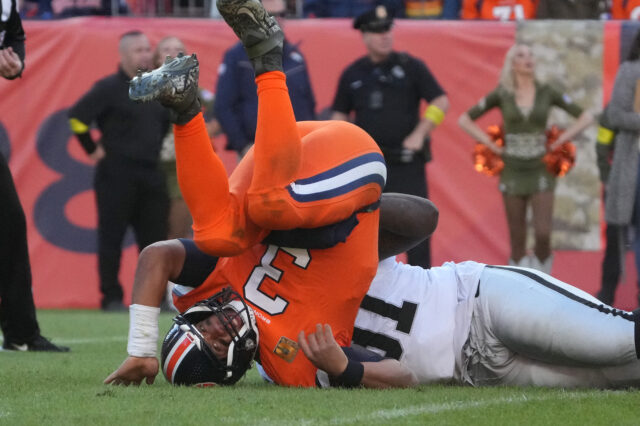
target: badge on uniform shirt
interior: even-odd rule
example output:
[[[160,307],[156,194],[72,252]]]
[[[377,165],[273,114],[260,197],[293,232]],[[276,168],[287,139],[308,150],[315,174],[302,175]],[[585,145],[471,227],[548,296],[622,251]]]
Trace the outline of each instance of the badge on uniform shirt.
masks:
[[[369,108],[373,110],[377,110],[382,109],[383,105],[383,92],[378,89],[374,89],[369,95],[369,100],[368,104]]]
[[[293,362],[296,356],[299,349],[299,346],[297,342],[286,337],[282,336],[278,342],[273,352],[278,356],[284,360],[289,363]]]
[[[304,60],[303,56],[299,53],[295,51],[292,51],[289,56],[292,60],[299,63],[303,63],[304,61]]]
[[[405,73],[403,68],[399,65],[395,65],[391,70],[391,74],[397,79],[402,79],[405,77]]]

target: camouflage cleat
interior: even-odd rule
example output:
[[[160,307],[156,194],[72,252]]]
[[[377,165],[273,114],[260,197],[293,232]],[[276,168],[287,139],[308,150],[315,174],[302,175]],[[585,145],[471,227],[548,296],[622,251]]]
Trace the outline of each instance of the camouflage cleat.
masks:
[[[282,50],[284,35],[275,18],[268,14],[259,0],[217,0],[217,9],[241,41],[253,65],[256,76],[269,71],[282,71]]]
[[[137,76],[131,80],[129,88],[129,97],[133,100],[139,102],[147,102],[156,100],[176,114],[172,120],[177,124],[186,124],[201,111],[198,95],[199,64],[196,55],[185,56],[181,52],[175,59],[167,57],[164,64],[160,67],[152,71],[144,73],[139,72]]]

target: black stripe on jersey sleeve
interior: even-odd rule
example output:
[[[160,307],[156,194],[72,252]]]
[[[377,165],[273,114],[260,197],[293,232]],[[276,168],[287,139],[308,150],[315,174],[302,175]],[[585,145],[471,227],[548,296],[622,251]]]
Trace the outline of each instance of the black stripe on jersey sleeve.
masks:
[[[192,287],[197,287],[202,284],[205,280],[213,271],[217,265],[218,257],[211,256],[203,252],[198,248],[193,240],[180,238],[179,240],[184,247],[186,252],[184,265],[178,277],[172,281],[176,284]]]
[[[603,303],[597,304],[589,300],[584,299],[577,295],[561,287],[560,287],[538,275],[527,270],[519,268],[515,268],[503,266],[487,265],[486,268],[502,269],[517,273],[525,276],[554,291],[559,293],[570,299],[578,302],[586,306],[597,310],[605,314],[610,314],[614,316],[619,316],[630,321],[634,321],[636,316],[632,313],[612,308]]]

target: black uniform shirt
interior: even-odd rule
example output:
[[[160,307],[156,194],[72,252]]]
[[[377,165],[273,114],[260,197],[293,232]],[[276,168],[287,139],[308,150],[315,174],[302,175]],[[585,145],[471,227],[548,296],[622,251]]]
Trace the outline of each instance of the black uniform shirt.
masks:
[[[118,157],[150,164],[157,164],[163,139],[169,129],[169,115],[167,110],[157,102],[143,103],[136,103],[128,97],[129,78],[121,68],[115,73],[100,80],[69,110],[69,117],[77,119],[88,126],[95,121],[102,134],[101,142],[109,159]]]
[[[17,11],[15,0],[0,0],[0,48],[5,49],[3,48],[11,47],[24,64],[25,50],[24,46],[25,36],[20,17]]]
[[[420,100],[424,99],[429,102],[445,93],[424,63],[420,60],[405,53],[393,52],[385,62],[375,64],[366,56],[357,60],[342,73],[332,110],[348,114],[355,110],[355,124],[367,131],[385,152],[399,150],[405,137],[415,129],[419,119]]]

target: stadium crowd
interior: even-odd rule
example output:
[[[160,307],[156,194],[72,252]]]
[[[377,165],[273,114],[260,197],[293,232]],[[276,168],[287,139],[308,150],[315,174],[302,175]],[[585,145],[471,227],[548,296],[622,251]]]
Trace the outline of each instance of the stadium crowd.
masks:
[[[385,6],[394,17],[416,19],[444,19],[448,20],[465,19],[498,20],[542,19],[638,19],[640,15],[640,3],[636,0],[586,0],[577,2],[572,0],[378,0],[287,0],[285,13],[288,18],[330,18],[355,17],[379,5]],[[215,7],[215,2],[208,0],[200,0],[189,2],[185,0],[33,0],[23,2],[21,14],[25,19],[55,19],[75,16],[100,15],[162,16],[220,17]]]

